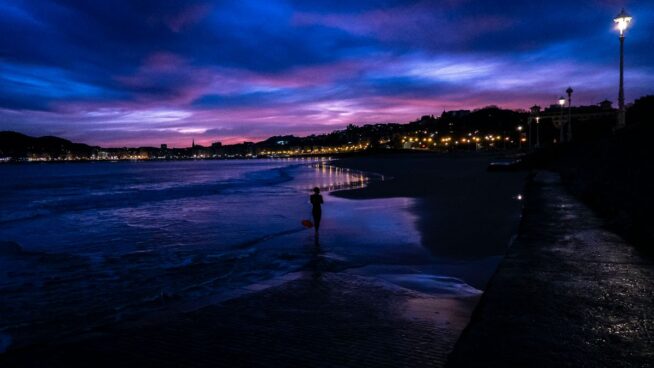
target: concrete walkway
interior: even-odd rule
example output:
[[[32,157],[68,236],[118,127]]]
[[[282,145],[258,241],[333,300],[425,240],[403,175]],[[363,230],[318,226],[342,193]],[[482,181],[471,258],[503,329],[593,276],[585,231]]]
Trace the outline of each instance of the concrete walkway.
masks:
[[[540,172],[527,190],[526,209],[519,238],[509,251],[476,310],[471,323],[464,332],[449,359],[448,367],[654,367],[654,262],[642,256],[618,236],[603,228],[603,223],[594,213],[565,191],[556,174]]]

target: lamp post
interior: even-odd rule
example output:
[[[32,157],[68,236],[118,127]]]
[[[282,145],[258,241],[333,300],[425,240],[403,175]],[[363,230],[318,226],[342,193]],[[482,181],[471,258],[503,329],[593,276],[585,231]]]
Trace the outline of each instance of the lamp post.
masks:
[[[623,128],[626,124],[625,118],[624,97],[624,33],[632,19],[632,17],[624,9],[614,18],[614,22],[620,33],[619,40],[620,38],[620,72],[618,104],[619,105],[618,118],[618,124],[617,128]]]
[[[540,117],[536,117],[536,148],[539,148],[540,146],[539,125]]]
[[[522,126],[518,126],[517,128],[518,134],[519,150],[523,149],[522,148],[522,132],[523,128]]]
[[[570,142],[572,141],[572,136],[571,115],[571,96],[573,92],[573,89],[569,86],[566,92],[568,96],[568,109],[567,130],[567,141]]]
[[[562,95],[559,99],[560,111],[559,128],[560,132],[559,143],[563,143],[564,139],[564,133],[563,114],[563,110],[566,100]]]
[[[532,151],[533,149],[533,120],[535,120],[530,117],[528,121],[528,147],[529,151]]]

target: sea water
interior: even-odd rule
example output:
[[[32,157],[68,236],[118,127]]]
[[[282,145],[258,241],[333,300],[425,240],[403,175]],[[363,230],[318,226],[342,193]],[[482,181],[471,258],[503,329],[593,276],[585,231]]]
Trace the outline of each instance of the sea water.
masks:
[[[369,180],[385,180],[380,176],[336,168],[319,159],[250,160],[147,162],[110,162],[0,165],[0,334],[6,346],[11,339],[13,347],[93,330],[98,327],[173,311],[189,310],[230,297],[276,285],[300,274],[314,258],[317,243],[312,230],[301,227],[301,220],[310,218],[309,190],[316,186],[322,188],[325,199],[320,241],[321,253],[328,260],[332,271],[388,264],[412,265],[429,263],[430,255],[422,246],[412,209],[415,200],[404,198],[356,201],[328,196],[330,191],[363,187]]]

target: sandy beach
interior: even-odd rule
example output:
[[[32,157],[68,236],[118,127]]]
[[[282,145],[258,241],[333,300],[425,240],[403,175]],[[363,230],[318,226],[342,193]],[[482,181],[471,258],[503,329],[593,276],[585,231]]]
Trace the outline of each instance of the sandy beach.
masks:
[[[492,154],[462,154],[408,153],[382,156],[357,157],[336,161],[334,165],[384,174],[389,180],[372,182],[364,189],[335,193],[340,197],[357,199],[393,197],[411,197],[420,199],[414,209],[419,215],[419,228],[423,238],[422,242],[435,256],[465,259],[503,255],[507,246],[507,240],[516,234],[517,224],[515,220],[521,213],[515,209],[521,207],[519,199],[524,189],[525,172],[490,173],[486,171],[487,165],[496,156]],[[506,198],[514,198],[515,202],[507,202]],[[505,221],[511,217],[515,221]]]
[[[333,192],[326,197],[324,234],[316,242],[310,232],[278,238],[272,243],[258,244],[259,249],[284,244],[278,259],[309,260],[297,269],[274,279],[245,286],[232,298],[217,300],[194,310],[109,323],[89,328],[72,336],[11,350],[0,356],[0,366],[23,367],[32,366],[57,367],[86,366],[269,366],[274,362],[274,366],[442,366],[464,327],[488,282],[516,232],[522,208],[520,198],[527,173],[488,173],[485,168],[492,156],[470,154],[457,156],[419,153],[346,158],[331,164],[338,167],[380,174],[384,180],[372,179],[366,188]],[[406,233],[390,243],[380,240],[381,228],[402,226]],[[382,216],[392,207],[404,215],[395,218]],[[335,229],[336,223],[344,227],[349,220],[355,227]],[[159,301],[173,305],[174,299]]]

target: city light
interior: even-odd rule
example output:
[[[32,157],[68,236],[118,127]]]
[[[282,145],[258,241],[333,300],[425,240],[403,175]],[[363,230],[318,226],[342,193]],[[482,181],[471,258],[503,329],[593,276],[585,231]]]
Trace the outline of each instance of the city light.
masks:
[[[628,27],[632,19],[632,18],[623,8],[621,12],[614,18],[614,22],[616,25],[616,29],[618,29],[620,33],[621,37],[623,36],[625,31]]]

